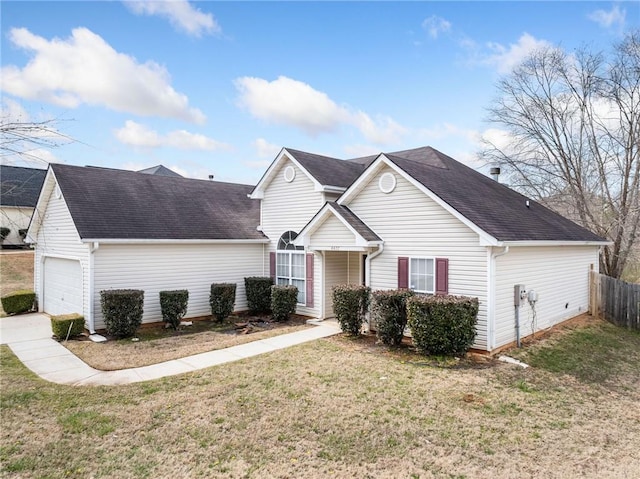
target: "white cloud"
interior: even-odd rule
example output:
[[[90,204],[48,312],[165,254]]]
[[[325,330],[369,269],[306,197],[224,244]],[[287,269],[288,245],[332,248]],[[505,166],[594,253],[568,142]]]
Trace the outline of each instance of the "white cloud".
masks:
[[[31,118],[29,114],[23,107],[20,103],[12,99],[4,97],[6,98],[2,98],[1,111],[2,119],[3,123],[15,123],[17,122],[26,123],[31,121]]]
[[[275,158],[277,154],[281,151],[282,147],[281,146],[269,143],[263,138],[258,138],[253,142],[253,146],[257,153],[258,157],[263,158],[267,158],[271,160]]]
[[[525,32],[521,36],[516,43],[512,43],[508,47],[499,43],[491,42],[487,44],[490,54],[486,55],[482,62],[495,67],[499,73],[507,73],[520,64],[529,54],[538,49],[551,46],[551,44],[545,40],[540,40]]]
[[[383,116],[373,119],[365,113],[336,104],[326,93],[316,90],[306,83],[281,76],[272,82],[256,77],[243,77],[236,79],[235,85],[240,95],[239,102],[241,106],[247,108],[254,117],[270,122],[293,126],[300,129],[313,136],[334,131],[344,125],[354,126],[370,141],[381,144],[395,142],[404,132],[404,128],[390,118]]]
[[[588,16],[588,18],[596,23],[603,28],[609,28],[616,27],[623,28],[626,20],[626,9],[620,9],[619,5],[614,5],[610,11],[601,10],[601,9],[591,12]]]
[[[221,28],[214,18],[212,14],[203,12],[193,6],[187,0],[135,0],[123,2],[128,9],[135,14],[140,15],[156,15],[162,17],[167,18],[176,29],[192,36],[199,37],[206,33],[211,34],[216,34],[221,32]]]
[[[430,36],[435,39],[442,33],[450,32],[452,26],[450,22],[443,18],[435,15],[432,15],[424,20],[422,23],[422,28],[427,31]]]
[[[171,88],[169,75],[165,68],[154,62],[138,63],[135,58],[116,51],[98,35],[85,28],[75,28],[70,38],[66,40],[55,38],[49,41],[42,37],[33,34],[24,28],[10,30],[10,40],[16,46],[33,53],[33,57],[23,69],[13,65],[3,66],[0,70],[3,79],[1,87],[3,91],[24,99],[43,101],[68,108],[75,108],[82,104],[103,106],[113,110],[144,116],[153,116],[178,119],[198,123],[205,122],[205,116],[200,110],[189,107],[188,97]]]
[[[231,149],[229,145],[215,140],[200,134],[196,134],[183,130],[177,130],[169,132],[165,135],[161,135],[146,126],[128,119],[123,127],[114,131],[116,138],[122,143],[136,147],[154,148],[165,147],[170,147],[185,150],[202,150],[207,151],[226,150]]]

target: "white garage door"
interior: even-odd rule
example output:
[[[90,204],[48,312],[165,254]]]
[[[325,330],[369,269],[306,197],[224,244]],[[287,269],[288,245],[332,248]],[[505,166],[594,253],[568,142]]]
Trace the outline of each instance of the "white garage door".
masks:
[[[83,314],[83,301],[82,272],[80,262],[76,260],[63,259],[57,258],[46,258],[44,264],[44,303],[43,307],[45,312],[52,315],[75,313]]]

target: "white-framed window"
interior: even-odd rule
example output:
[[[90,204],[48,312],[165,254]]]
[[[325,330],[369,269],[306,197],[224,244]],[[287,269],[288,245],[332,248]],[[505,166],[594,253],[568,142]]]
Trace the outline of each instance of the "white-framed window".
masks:
[[[409,265],[409,288],[414,291],[420,293],[427,293],[431,294],[435,293],[435,258],[410,258]]]
[[[303,305],[306,303],[305,262],[305,255],[303,246],[295,246],[293,243],[298,234],[292,231],[288,231],[282,235],[278,243],[276,259],[276,284],[281,285],[290,285],[298,287],[297,303]]]

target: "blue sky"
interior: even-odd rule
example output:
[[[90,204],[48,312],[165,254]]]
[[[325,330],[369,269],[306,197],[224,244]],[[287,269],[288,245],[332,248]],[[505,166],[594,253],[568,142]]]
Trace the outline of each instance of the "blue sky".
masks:
[[[485,122],[486,110],[495,94],[495,82],[532,49],[544,45],[559,45],[569,51],[586,44],[595,49],[606,49],[628,30],[640,27],[640,2],[190,2],[182,1],[122,2],[79,1],[61,2],[3,1],[0,5],[2,36],[2,96],[3,118],[40,121],[56,117],[59,130],[79,141],[48,151],[34,151],[42,160],[138,170],[161,163],[189,177],[206,179],[210,173],[220,180],[254,184],[283,146],[340,158],[347,158],[430,145],[474,167],[481,136],[497,139],[501,132]],[[15,158],[4,156],[3,163],[16,162]]]

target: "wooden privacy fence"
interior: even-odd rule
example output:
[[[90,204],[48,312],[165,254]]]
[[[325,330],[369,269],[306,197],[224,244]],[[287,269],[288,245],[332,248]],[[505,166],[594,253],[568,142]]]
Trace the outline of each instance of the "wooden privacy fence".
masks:
[[[601,317],[614,324],[636,330],[640,330],[640,284],[636,284],[630,283],[600,274],[594,271],[590,271],[590,311],[592,315]]]

